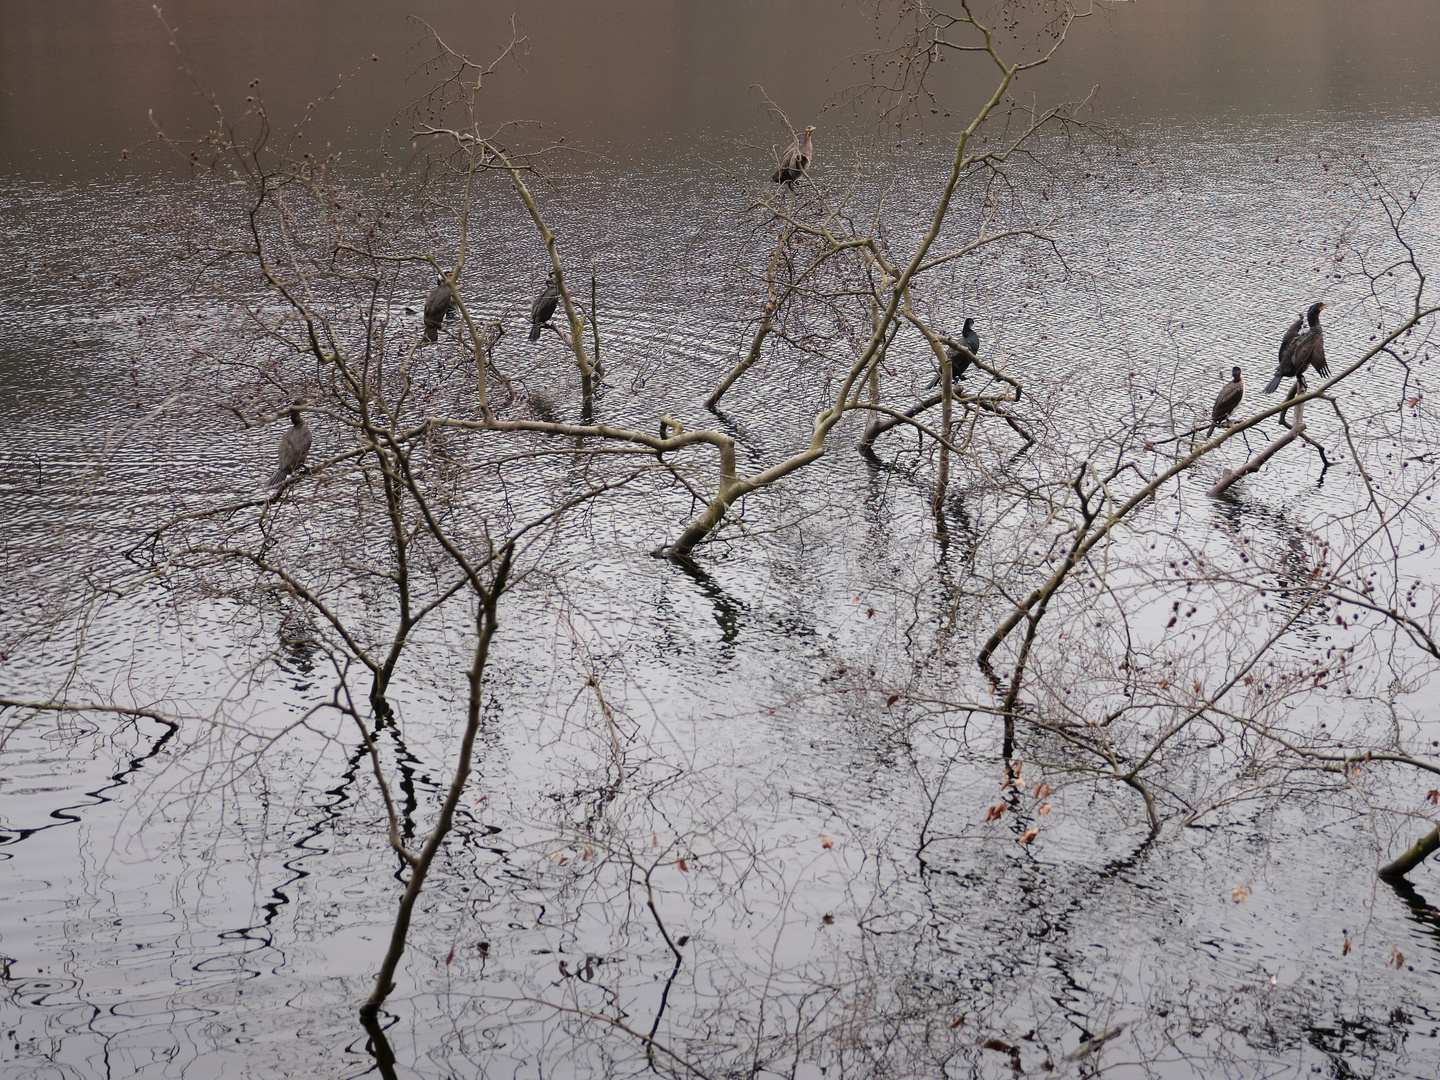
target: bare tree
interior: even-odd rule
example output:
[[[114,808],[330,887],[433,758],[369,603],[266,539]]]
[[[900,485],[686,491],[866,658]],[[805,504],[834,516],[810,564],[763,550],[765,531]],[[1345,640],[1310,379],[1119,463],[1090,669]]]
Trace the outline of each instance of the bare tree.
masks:
[[[1048,129],[1080,140],[1072,109],[1023,106],[1014,79],[1052,58],[1081,9],[1051,2],[1015,23],[1031,34],[1012,56],[996,31],[1019,6],[983,18],[962,1],[956,15],[904,4],[895,43],[846,97],[886,124],[913,124],[939,103],[929,77],[945,56],[986,66],[994,90],[969,113],[920,228],[898,228],[863,166],[808,175],[716,215],[747,230],[739,261],[749,288],[733,365],[706,397],[711,411],[766,365],[823,366],[824,387],[800,445],[761,455],[726,420],[693,428],[644,401],[622,419],[605,394],[632,358],[601,342],[604,270],[558,222],[560,149],[514,124],[482,125],[484,87],[524,42],[517,34],[491,62],[477,63],[422,25],[425,92],[404,112],[407,168],[372,177],[303,150],[303,131],[277,138],[262,102],[193,143],[167,139],[229,217],[180,223],[197,290],[237,313],[208,371],[214,407],[268,440],[286,401],[303,399],[318,433],[308,472],[239,498],[177,507],[129,549],[136,574],[189,595],[227,595],[289,630],[327,670],[328,689],[294,726],[333,722],[357,740],[374,778],[403,889],[363,1015],[382,1063],[387,1052],[379,1022],[451,841],[474,827],[466,807],[495,646],[523,604],[546,604],[577,680],[569,705],[594,752],[594,774],[522,844],[531,886],[567,933],[598,908],[664,958],[663,970],[627,980],[607,956],[554,956],[487,984],[488,939],[453,946],[442,966],[473,976],[478,1008],[522,1031],[532,1022],[581,1045],[596,1030],[620,1036],[603,1051],[669,1075],[757,1075],[815,1061],[869,1076],[1041,1068],[1077,1075],[1129,1028],[1107,1015],[1079,1030],[1047,1015],[1033,1041],[976,1008],[977,993],[942,967],[946,914],[927,863],[943,848],[998,836],[1017,852],[1044,844],[1062,796],[1131,794],[1106,804],[1154,840],[1170,825],[1199,827],[1236,805],[1345,797],[1387,822],[1430,818],[1383,786],[1440,771],[1402,698],[1436,676],[1435,591],[1408,572],[1437,465],[1418,357],[1432,346],[1434,307],[1408,232],[1411,198],[1377,169],[1355,176],[1356,211],[1382,219],[1332,238],[1352,319],[1375,322],[1373,342],[1337,361],[1335,378],[1289,401],[1241,408],[1235,426],[1203,443],[1177,403],[1132,406],[1093,431],[1066,427],[1059,389],[1025,384],[1002,358],[972,357],[982,390],[958,394],[948,358],[955,310],[936,281],[943,271],[1003,246],[1032,245],[1064,265],[1063,219],[1014,199]],[[903,651],[910,682],[822,646],[823,687],[777,692],[778,703],[876,715],[922,797],[882,839],[818,794],[790,791],[852,836],[854,856],[826,835],[799,838],[746,821],[744,797],[647,745],[625,703],[623,649],[545,583],[600,513],[646,522],[664,555],[707,591],[723,638],[738,606],[695,559],[715,537],[800,529],[780,508],[787,489],[844,440],[847,413],[864,420],[855,467],[902,477],[936,530],[941,618],[926,620],[921,588],[906,581],[883,647]],[[483,214],[503,201],[521,222],[564,312],[542,346],[561,349],[581,400],[577,423],[538,390],[540,364],[514,348],[530,299],[485,287],[475,247]],[[430,819],[397,792],[405,672],[425,681],[456,680],[454,744]],[[1245,495],[1298,449],[1333,455],[1357,476],[1362,498],[1297,522]],[[0,703],[32,714],[106,710],[170,726],[203,718],[180,710],[61,692]],[[801,912],[814,876],[828,874],[851,933],[818,963],[787,955],[800,922],[817,937],[837,926],[834,911]],[[696,819],[667,826],[636,778],[648,770],[683,780]],[[751,944],[695,973],[688,943],[729,918]],[[411,303],[439,276],[452,285],[455,314],[429,344]],[[1216,464],[1286,409],[1295,419],[1267,449],[1217,479]],[[997,985],[1018,996],[1029,961],[1020,930],[996,948]],[[917,355],[940,366],[940,393],[917,395],[900,366]],[[919,914],[903,949],[867,929],[899,909]],[[1310,718],[1322,706],[1373,720],[1337,734]],[[529,898],[493,902],[511,925],[535,921]],[[961,776],[962,761],[985,773],[985,820],[966,816],[982,788]],[[671,993],[690,973],[697,1005],[678,1023]],[[1433,833],[1383,873],[1404,875],[1433,849]],[[759,881],[775,901],[758,927],[745,892]],[[898,462],[903,428],[922,440],[911,468]],[[280,738],[233,722],[263,755]],[[966,885],[1000,912],[1007,904],[984,879]],[[736,505],[749,493],[773,500],[737,522]],[[1187,1036],[1168,1030],[1144,1051],[1154,1058]],[[1384,382],[1375,394],[1346,396],[1365,372]]]

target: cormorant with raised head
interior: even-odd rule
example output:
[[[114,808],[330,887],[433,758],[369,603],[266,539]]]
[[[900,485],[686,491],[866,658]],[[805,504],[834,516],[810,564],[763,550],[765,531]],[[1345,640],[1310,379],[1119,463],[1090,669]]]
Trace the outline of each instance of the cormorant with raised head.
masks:
[[[302,416],[301,409],[305,404],[300,398],[291,402],[290,413],[292,425],[282,437],[278,455],[278,469],[269,477],[268,486],[277,487],[302,468],[312,444],[312,431]]]
[[[544,326],[548,325],[556,310],[560,297],[560,293],[553,270],[547,279],[546,287],[535,299],[532,306],[532,325],[529,335],[529,341],[534,342],[539,341]]]
[[[951,364],[952,380],[962,379],[973,358],[978,357],[979,339],[973,328],[974,318],[967,318],[963,325],[960,343],[948,338],[943,339],[947,346],[947,355]],[[936,374],[925,390],[931,389],[940,383],[942,376],[938,370]]]
[[[1240,367],[1236,366],[1232,368],[1232,381],[1226,384],[1218,394],[1212,409],[1212,423],[1206,437],[1208,439],[1215,429],[1222,421],[1226,421],[1228,426],[1228,419],[1243,399],[1245,386]]]
[[[1263,392],[1269,394],[1275,391],[1283,379],[1296,377],[1301,387],[1305,387],[1304,374],[1307,367],[1312,367],[1324,377],[1328,377],[1329,371],[1324,355],[1323,334],[1319,325],[1319,313],[1325,306],[1322,302],[1311,306],[1307,314],[1309,328],[1302,336],[1300,332],[1301,320],[1297,319],[1290,327],[1282,339],[1277,370]]]
[[[1309,310],[1307,316],[1309,325],[1307,331],[1298,338],[1295,346],[1294,361],[1300,386],[1305,387],[1304,374],[1307,367],[1312,369],[1323,378],[1328,378],[1330,373],[1324,351],[1323,332],[1319,324],[1319,314],[1327,306],[1322,303],[1315,303]]]
[[[447,275],[442,275],[437,280],[437,285],[428,295],[424,309],[424,335],[427,341],[434,342],[438,340],[438,333],[447,314],[454,308],[455,302],[453,279]]]
[[[797,135],[780,159],[778,167],[772,175],[772,182],[784,184],[793,188],[794,181],[805,175],[813,158],[813,143],[812,134],[815,129],[811,126],[806,128],[803,134],[803,146],[801,136]]]

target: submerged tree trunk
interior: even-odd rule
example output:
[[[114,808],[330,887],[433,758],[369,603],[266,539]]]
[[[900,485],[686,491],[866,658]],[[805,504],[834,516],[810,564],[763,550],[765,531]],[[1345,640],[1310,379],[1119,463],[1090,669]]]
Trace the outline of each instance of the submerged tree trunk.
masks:
[[[392,819],[391,840],[411,867],[411,876],[400,902],[387,952],[377,973],[372,993],[360,1010],[361,1020],[373,1020],[394,986],[394,974],[405,951],[411,918],[429,870],[453,823],[455,810],[468,779],[481,716],[481,692],[490,644],[498,625],[498,602],[506,587],[513,549],[507,546],[503,554],[491,588],[479,590],[477,620],[479,633],[472,666],[467,673],[468,701],[466,724],[458,758],[446,798],[435,826],[420,853],[413,856],[400,846],[398,832]]]
[[[1219,498],[1237,481],[1243,477],[1256,472],[1275,454],[1286,445],[1302,436],[1305,429],[1303,419],[1304,399],[1296,404],[1294,410],[1295,414],[1293,424],[1287,432],[1276,439],[1250,461],[1238,469],[1226,472],[1222,477],[1206,494],[1211,498]]]
[[[1383,879],[1397,879],[1405,876],[1440,846],[1440,825],[1437,825],[1399,857],[1379,870],[1378,875]]]

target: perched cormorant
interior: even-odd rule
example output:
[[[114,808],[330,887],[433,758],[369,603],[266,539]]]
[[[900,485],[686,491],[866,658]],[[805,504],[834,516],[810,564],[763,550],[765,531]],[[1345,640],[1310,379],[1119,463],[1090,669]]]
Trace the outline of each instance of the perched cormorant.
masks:
[[[543,327],[548,324],[555,312],[560,298],[560,293],[553,270],[547,279],[546,287],[535,299],[532,306],[532,325],[529,335],[529,340],[534,343],[540,339]]]
[[[1322,303],[1315,303],[1308,311],[1308,330],[1296,340],[1294,359],[1298,379],[1302,387],[1306,385],[1304,379],[1304,374],[1307,367],[1312,368],[1321,378],[1328,378],[1330,373],[1324,351],[1323,332],[1319,324],[1319,315],[1326,305]]]
[[[792,187],[795,180],[806,174],[809,166],[813,159],[813,145],[812,134],[815,129],[811,126],[805,129],[802,147],[801,136],[797,135],[780,159],[779,166],[772,175],[772,182],[785,184]]]
[[[1232,381],[1226,384],[1218,394],[1212,409],[1212,424],[1206,436],[1207,440],[1216,427],[1223,421],[1227,421],[1243,399],[1245,388],[1241,368],[1237,366],[1232,368]]]
[[[438,341],[438,333],[446,316],[455,306],[455,298],[452,279],[442,275],[437,280],[437,286],[432,290],[427,298],[424,309],[425,339],[431,342]]]
[[[282,437],[278,455],[278,469],[269,477],[268,486],[273,487],[278,486],[302,468],[311,446],[312,440],[311,429],[302,417],[301,408],[304,404],[303,400],[297,399],[291,403],[290,412],[292,426]]]
[[[1301,386],[1305,387],[1304,374],[1307,367],[1312,367],[1324,377],[1328,377],[1329,371],[1324,355],[1323,334],[1319,325],[1319,313],[1325,306],[1322,302],[1311,306],[1307,314],[1309,328],[1304,334],[1300,334],[1301,319],[1297,319],[1286,332],[1281,344],[1277,370],[1265,388],[1264,393],[1273,393],[1283,379],[1295,377]]]
[[[979,339],[973,328],[974,318],[967,318],[963,325],[960,343],[948,338],[943,339],[947,346],[947,355],[951,364],[952,380],[962,379],[973,358],[978,357]],[[939,370],[926,390],[931,389],[940,383],[942,376]]]

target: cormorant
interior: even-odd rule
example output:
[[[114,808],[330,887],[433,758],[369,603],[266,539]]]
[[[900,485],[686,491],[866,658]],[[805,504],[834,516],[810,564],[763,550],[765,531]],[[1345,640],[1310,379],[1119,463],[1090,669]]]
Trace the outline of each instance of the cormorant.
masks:
[[[438,341],[438,333],[446,315],[454,308],[455,298],[452,279],[442,275],[437,280],[437,286],[432,290],[427,298],[424,309],[425,339],[431,342]]]
[[[1227,421],[1243,399],[1245,386],[1240,367],[1236,366],[1232,368],[1232,381],[1226,384],[1218,394],[1212,410],[1212,423],[1206,437],[1208,439],[1216,427],[1223,421]]]
[[[962,379],[973,358],[978,357],[979,339],[973,328],[974,318],[967,318],[963,324],[961,342],[957,343],[952,339],[944,338],[947,348],[947,355],[951,364],[952,380]],[[931,389],[940,383],[942,374],[938,371],[926,390]]]
[[[1312,367],[1324,377],[1328,377],[1329,371],[1324,355],[1323,334],[1319,325],[1319,313],[1325,306],[1322,302],[1311,306],[1307,314],[1309,328],[1304,334],[1300,334],[1301,319],[1297,319],[1287,331],[1281,343],[1278,366],[1275,374],[1265,388],[1264,393],[1273,393],[1283,379],[1295,377],[1301,386],[1305,387],[1304,374],[1307,367]]]
[[[311,429],[301,415],[302,400],[297,399],[291,403],[290,412],[292,427],[284,433],[279,449],[278,460],[279,468],[269,477],[268,486],[277,487],[302,468],[311,446],[312,440]]]
[[[1304,374],[1307,367],[1312,368],[1321,378],[1328,378],[1330,374],[1324,351],[1323,332],[1319,324],[1319,315],[1326,305],[1322,303],[1315,303],[1308,311],[1308,330],[1296,340],[1294,359],[1298,381],[1305,388]]]
[[[543,327],[548,324],[555,312],[560,298],[560,293],[553,270],[547,279],[546,287],[535,299],[532,306],[532,325],[529,335],[529,340],[534,343],[540,339]]]
[[[772,182],[784,184],[793,188],[793,182],[807,173],[808,167],[813,159],[813,145],[812,134],[815,129],[811,126],[805,129],[802,147],[801,136],[797,135],[780,159],[779,166],[772,175]]]

